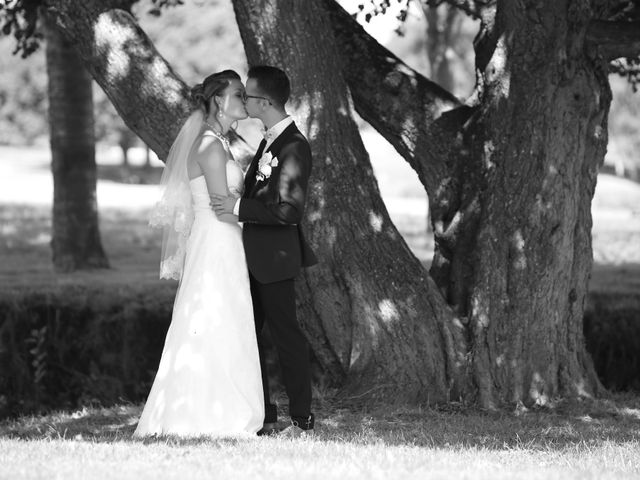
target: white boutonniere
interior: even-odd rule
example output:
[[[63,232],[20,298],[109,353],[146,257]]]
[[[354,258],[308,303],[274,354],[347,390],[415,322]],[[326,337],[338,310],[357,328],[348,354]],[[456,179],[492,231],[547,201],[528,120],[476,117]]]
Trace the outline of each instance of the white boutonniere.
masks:
[[[258,165],[258,171],[256,174],[256,181],[263,181],[267,179],[271,176],[273,168],[277,167],[279,163],[277,157],[273,156],[270,152],[265,152],[260,159]]]

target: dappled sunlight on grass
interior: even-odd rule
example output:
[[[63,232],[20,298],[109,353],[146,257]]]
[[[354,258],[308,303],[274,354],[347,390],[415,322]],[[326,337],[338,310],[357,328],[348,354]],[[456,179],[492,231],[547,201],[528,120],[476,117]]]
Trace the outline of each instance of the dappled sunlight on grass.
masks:
[[[633,420],[640,422],[640,408],[622,408],[619,410],[619,414],[623,417],[628,417]]]
[[[454,403],[432,408],[379,406],[369,409],[362,405],[355,406],[343,401],[334,401],[326,396],[313,407],[317,416],[316,441],[331,441],[368,444],[381,442],[387,445],[409,445],[427,447],[474,447],[498,450],[526,445],[529,449],[574,448],[576,443],[595,445],[607,440],[618,443],[640,441],[640,397],[624,393],[611,400],[557,401],[552,408],[504,410],[488,412]],[[28,440],[55,439],[81,439],[100,442],[118,439],[127,440],[133,432],[142,406],[126,404],[109,408],[97,407],[86,407],[76,411],[53,413],[41,416],[27,416],[0,422],[0,437]],[[275,396],[278,400],[281,419],[286,417],[286,396],[281,392]],[[160,437],[171,440],[170,436]],[[181,438],[173,438],[177,443]]]
[[[99,214],[102,242],[112,266],[110,270],[90,270],[61,275],[54,274],[51,263],[50,235],[51,229],[51,209],[43,206],[19,205],[0,205],[0,286],[48,285],[60,281],[81,283],[87,281],[100,283],[112,281],[125,284],[139,280],[158,281],[158,275],[161,235],[160,231],[149,227],[147,223],[148,211],[105,208],[100,210]]]
[[[31,246],[41,244],[38,240],[44,235],[50,238],[51,230],[51,213],[50,208],[42,207],[36,207],[24,205],[0,205],[0,248],[4,249],[23,248],[29,249]]]
[[[640,398],[628,396],[606,401],[557,402],[555,408],[523,412],[502,411],[489,413],[454,404],[438,409],[382,407],[370,410],[360,410],[344,403],[333,403],[328,395],[314,408],[318,416],[316,436],[302,439],[270,438],[240,439],[182,439],[169,436],[136,440],[130,439],[141,407],[125,405],[108,408],[87,408],[74,412],[61,412],[39,417],[25,417],[0,423],[0,446],[9,461],[3,465],[12,478],[30,478],[20,468],[36,468],[53,475],[65,469],[80,472],[89,465],[97,476],[108,475],[116,462],[121,471],[136,472],[135,478],[153,478],[171,473],[180,478],[207,477],[214,471],[219,477],[310,478],[476,478],[484,479],[507,478],[619,478],[640,474],[640,419],[636,415],[640,406]]]
[[[141,409],[137,406],[124,405],[110,408],[85,408],[72,412],[58,412],[43,416],[25,416],[14,423],[4,422],[9,426],[0,428],[2,435],[19,438],[24,440],[45,439],[51,440],[56,439],[68,439],[98,441],[111,441],[130,437],[134,430]]]

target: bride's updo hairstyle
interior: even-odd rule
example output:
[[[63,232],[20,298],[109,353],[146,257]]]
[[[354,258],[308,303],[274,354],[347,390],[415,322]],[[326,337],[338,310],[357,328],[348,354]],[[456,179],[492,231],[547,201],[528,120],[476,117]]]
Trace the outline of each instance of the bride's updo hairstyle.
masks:
[[[192,98],[200,108],[203,108],[207,115],[209,115],[211,106],[211,99],[213,96],[220,95],[224,90],[230,84],[232,80],[241,80],[239,74],[232,70],[226,70],[209,75],[202,83],[193,86],[191,90],[191,94]]]

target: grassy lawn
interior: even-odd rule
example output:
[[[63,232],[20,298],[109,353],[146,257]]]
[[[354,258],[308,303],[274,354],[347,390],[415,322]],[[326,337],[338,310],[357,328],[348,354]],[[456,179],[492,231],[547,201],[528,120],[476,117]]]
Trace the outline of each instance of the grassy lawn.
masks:
[[[88,408],[74,412],[61,412],[39,417],[27,417],[0,423],[1,478],[189,478],[259,478],[342,479],[357,478],[390,479],[418,478],[529,479],[548,478],[603,479],[639,478],[640,474],[640,398],[619,396],[612,400],[586,401],[577,404],[559,403],[551,410],[488,413],[458,406],[429,410],[383,408],[364,410],[317,395],[315,410],[319,418],[316,436],[304,439],[260,438],[246,440],[205,438],[186,440],[168,437],[142,441],[130,439],[141,407],[126,405],[109,408]]]

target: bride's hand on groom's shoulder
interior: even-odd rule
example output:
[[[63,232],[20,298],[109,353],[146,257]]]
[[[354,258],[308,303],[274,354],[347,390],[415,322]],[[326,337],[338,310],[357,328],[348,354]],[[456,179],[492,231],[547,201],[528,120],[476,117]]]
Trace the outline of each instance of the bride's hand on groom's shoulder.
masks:
[[[210,194],[210,205],[214,211],[218,216],[225,214],[233,214],[234,207],[238,198],[233,195],[229,195],[225,196],[216,194]]]

